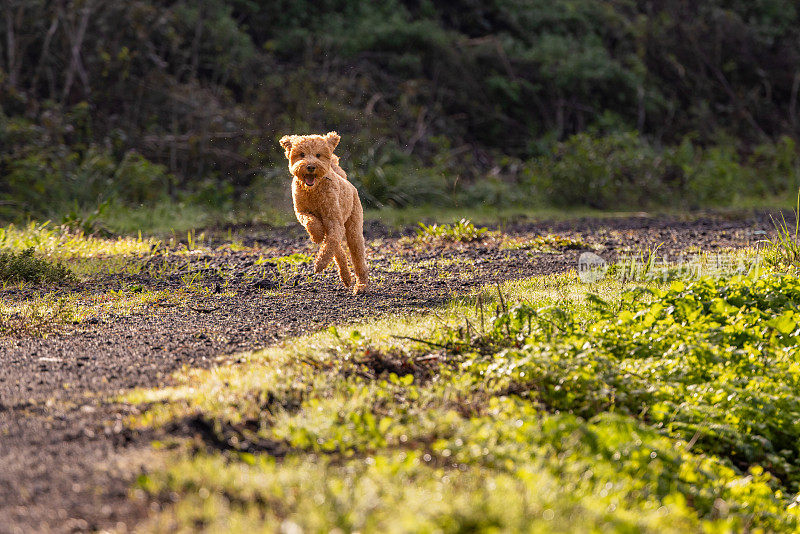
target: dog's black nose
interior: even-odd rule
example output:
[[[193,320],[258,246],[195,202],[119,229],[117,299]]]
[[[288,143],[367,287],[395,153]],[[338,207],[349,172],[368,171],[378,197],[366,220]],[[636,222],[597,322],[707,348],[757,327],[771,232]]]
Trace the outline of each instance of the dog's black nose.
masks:
[[[316,167],[313,165],[307,165],[306,167],[306,171],[309,173],[313,173],[314,172]]]

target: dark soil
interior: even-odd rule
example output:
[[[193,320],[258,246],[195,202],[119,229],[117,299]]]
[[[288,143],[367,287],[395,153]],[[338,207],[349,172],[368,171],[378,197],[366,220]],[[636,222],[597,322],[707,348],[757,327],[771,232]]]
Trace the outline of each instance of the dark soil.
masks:
[[[284,338],[322,329],[333,323],[350,322],[390,312],[418,313],[483,284],[574,269],[581,250],[549,251],[503,250],[497,237],[470,243],[413,244],[374,222],[366,227],[372,287],[368,294],[355,296],[342,287],[332,268],[314,277],[308,264],[282,270],[276,262],[258,263],[259,259],[301,252],[313,254],[315,250],[296,226],[285,229],[237,229],[246,250],[234,252],[230,248],[188,255],[155,253],[139,275],[97,277],[59,290],[84,294],[139,286],[144,289],[183,289],[191,297],[149,305],[129,315],[99,315],[75,324],[57,326],[47,335],[20,335],[0,337],[0,532],[129,530],[149,512],[147,505],[129,497],[137,463],[147,462],[148,438],[123,428],[122,419],[137,408],[108,402],[110,396],[130,388],[167,385],[173,372],[183,367],[209,367],[240,352],[266,347]],[[510,237],[532,237],[549,232],[581,238],[608,260],[663,244],[658,253],[674,256],[687,252],[745,246],[765,238],[772,227],[768,216],[751,215],[728,219],[716,215],[692,219],[660,218],[589,219],[549,223],[516,222],[503,228]],[[20,302],[47,288],[29,287],[0,289],[1,299]]]

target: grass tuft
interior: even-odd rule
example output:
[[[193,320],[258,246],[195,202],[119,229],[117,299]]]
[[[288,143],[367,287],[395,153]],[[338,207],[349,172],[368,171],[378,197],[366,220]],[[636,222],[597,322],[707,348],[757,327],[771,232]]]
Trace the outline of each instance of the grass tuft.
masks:
[[[45,295],[45,296],[20,304],[9,306],[0,304],[0,337],[5,336],[21,337],[30,336],[44,336],[64,324],[79,322],[82,317],[82,312],[78,306],[67,298]]]
[[[767,247],[764,256],[765,263],[770,266],[780,270],[791,270],[796,272],[800,264],[800,242],[797,241],[800,236],[800,191],[799,189],[796,204],[794,211],[795,215],[795,223],[793,231],[788,225],[781,211],[781,220],[779,223],[772,218],[773,225],[776,229],[777,235],[774,239],[767,241]]]
[[[70,283],[76,280],[75,275],[60,262],[53,262],[34,256],[34,248],[29,248],[17,253],[10,251],[0,252],[0,281],[12,283],[28,282],[36,284],[45,283]]]
[[[552,234],[536,236],[535,238],[526,240],[514,239],[508,240],[501,245],[501,249],[520,250],[531,250],[539,252],[558,252],[566,250],[574,250],[591,249],[590,245],[582,239]]]
[[[435,224],[427,225],[420,222],[417,231],[417,239],[424,242],[437,241],[470,242],[479,241],[493,234],[485,227],[476,227],[470,220],[462,218],[458,222],[450,224]]]

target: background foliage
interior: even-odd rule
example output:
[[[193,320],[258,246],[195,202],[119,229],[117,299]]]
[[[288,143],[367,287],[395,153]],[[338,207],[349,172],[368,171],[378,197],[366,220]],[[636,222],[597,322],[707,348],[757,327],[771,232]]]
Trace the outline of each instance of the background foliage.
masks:
[[[183,1],[5,0],[0,45],[0,218],[11,219],[60,215],[69,210],[91,210],[106,200],[132,205],[170,199],[227,209],[245,204],[275,204],[270,188],[285,190],[286,171],[275,140],[285,133],[337,130],[345,136],[339,152],[368,205],[448,204],[541,202],[611,207],[665,204],[687,199],[698,205],[729,201],[738,195],[769,195],[793,189],[798,183],[798,89],[800,85],[800,13],[792,0],[682,2],[678,0],[453,1],[393,0],[378,3],[349,0],[288,1],[224,0]]]

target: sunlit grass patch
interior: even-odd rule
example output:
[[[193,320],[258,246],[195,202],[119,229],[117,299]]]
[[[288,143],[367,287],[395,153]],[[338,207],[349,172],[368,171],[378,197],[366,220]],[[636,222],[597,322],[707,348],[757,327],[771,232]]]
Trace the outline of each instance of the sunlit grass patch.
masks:
[[[161,495],[176,494],[186,496],[144,525],[145,531],[201,528],[210,532],[297,531],[427,532],[496,531],[511,532],[628,532],[735,531],[747,524],[747,516],[730,507],[701,519],[681,491],[690,486],[671,466],[683,463],[686,473],[696,473],[697,492],[689,497],[708,510],[714,506],[708,497],[750,495],[769,490],[766,477],[739,477],[707,460],[684,452],[680,447],[622,418],[609,417],[586,424],[570,416],[544,416],[505,401],[493,407],[492,417],[467,421],[456,418],[447,428],[450,435],[426,450],[415,450],[413,446],[348,458],[313,455],[276,460],[258,455],[198,456],[176,462],[166,472],[140,476],[139,490]],[[775,499],[752,504],[751,510],[762,517],[780,508]],[[620,452],[633,459],[628,469],[619,470],[613,455]],[[504,446],[501,453],[485,428],[501,432]]]
[[[395,273],[409,273],[414,272],[419,270],[418,266],[414,265],[410,263],[400,255],[394,255],[389,257],[389,266],[388,271]]]
[[[57,264],[61,263],[79,279],[96,275],[125,273],[130,274],[139,272],[146,258],[162,243],[154,238],[130,237],[104,238],[71,231],[64,227],[53,227],[47,222],[39,224],[33,222],[24,227],[10,225],[0,229],[0,248],[15,254],[32,248],[34,256]]]
[[[589,244],[580,238],[570,237],[554,234],[538,235],[532,239],[515,238],[505,239],[501,245],[501,249],[518,250],[530,250],[538,252],[558,252],[566,250],[573,250],[588,249],[592,247]]]
[[[83,311],[75,302],[70,299],[49,294],[38,298],[18,303],[8,303],[0,300],[0,337],[7,336],[41,336],[46,335],[63,325],[79,322],[84,316]]]
[[[478,241],[491,236],[495,234],[484,227],[477,227],[469,220],[463,218],[456,222],[451,224],[433,224],[427,225],[423,223],[418,223],[416,240],[424,242],[437,241],[446,241],[468,243],[466,242]]]
[[[772,220],[777,234],[771,239],[764,242],[763,252],[766,264],[776,269],[794,272],[800,271],[800,192],[799,190],[794,211],[795,216],[794,224],[790,226],[781,212],[780,221]]]
[[[770,270],[771,266],[766,259],[766,254],[763,246],[734,249],[729,248],[712,251],[703,251],[670,255],[660,252],[660,245],[653,248],[635,253],[621,256],[616,263],[609,265],[606,276],[615,278],[625,283],[634,282],[659,281],[663,283],[679,279],[696,279],[704,276],[724,277],[740,274],[748,274],[758,276]]]
[[[313,260],[312,256],[302,253],[292,253],[292,254],[266,259],[259,259],[257,264],[261,263],[272,262],[278,265],[298,265],[311,263]]]
[[[106,256],[128,254],[143,254],[148,253],[160,243],[153,238],[131,237],[103,238],[87,236],[80,232],[74,233],[61,228],[51,226],[47,223],[32,223],[25,227],[19,228],[14,225],[10,225],[4,228],[0,228],[0,249],[7,249],[17,251],[34,248],[37,253],[51,258],[63,260],[79,257],[86,258],[98,256]]]
[[[139,286],[132,286],[123,289],[98,292],[83,291],[64,294],[48,292],[24,299],[0,298],[0,337],[45,336],[62,330],[67,325],[80,325],[88,320],[110,320],[142,312],[159,305],[172,306],[184,305],[195,300],[196,296],[188,288],[177,291],[157,290],[147,290]]]
[[[472,308],[474,314],[464,317],[472,320],[481,314],[486,317],[505,306],[520,302],[526,302],[533,306],[544,307],[555,306],[578,314],[583,313],[589,295],[601,295],[604,299],[615,300],[619,298],[627,286],[627,281],[610,277],[591,283],[584,283],[578,277],[575,271],[565,271],[567,272],[507,282],[493,286],[487,286],[470,295],[457,299]]]

